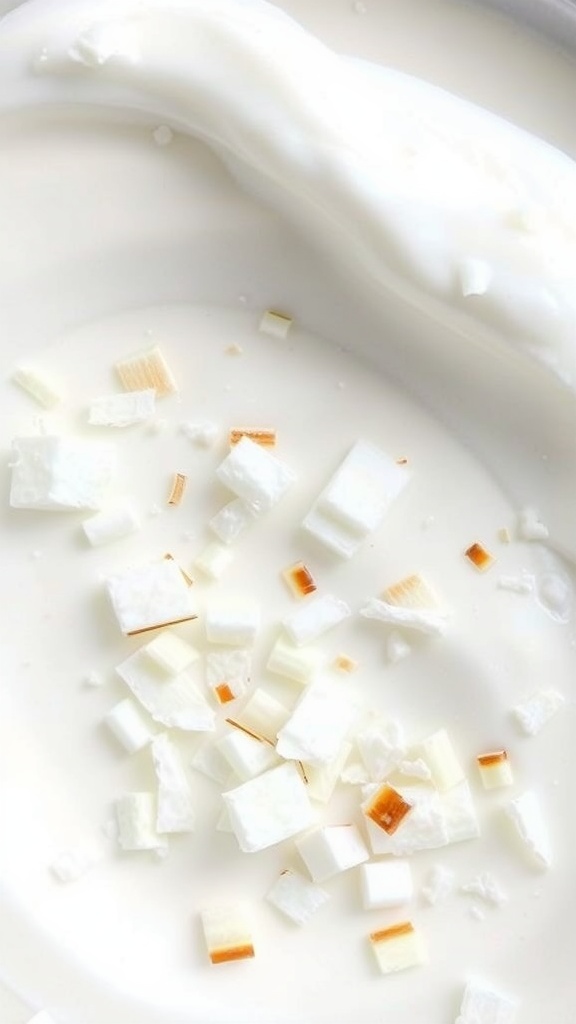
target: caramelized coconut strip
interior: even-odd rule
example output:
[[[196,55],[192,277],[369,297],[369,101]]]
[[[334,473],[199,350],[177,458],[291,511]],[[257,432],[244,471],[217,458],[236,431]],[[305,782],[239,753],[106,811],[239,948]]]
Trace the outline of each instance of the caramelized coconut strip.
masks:
[[[161,397],[177,391],[177,385],[165,359],[159,348],[157,347],[145,352],[139,353],[129,358],[116,363],[115,368],[125,391],[137,391],[151,388],[155,389],[157,396]]]
[[[243,725],[234,719],[230,718],[226,718],[225,720],[229,725],[240,730],[254,739],[268,744],[274,747],[276,744],[265,736],[254,731]]]
[[[310,571],[303,562],[297,562],[282,571],[282,576],[294,597],[300,599],[316,591],[317,586]]]
[[[271,428],[232,428],[229,434],[229,443],[232,448],[244,437],[248,437],[249,439],[265,448],[272,448],[276,446],[277,438],[275,429]]]
[[[384,784],[374,795],[364,809],[364,813],[390,836],[394,834],[407,814],[412,810],[412,805],[408,802],[391,786]]]
[[[157,629],[166,628],[194,620],[198,617],[195,613],[184,617],[169,621],[164,621],[156,623],[130,631],[125,634],[128,636],[135,636],[151,632]]]
[[[496,560],[481,543],[475,541],[464,553],[465,555],[478,571],[482,572],[486,571],[493,565]]]
[[[187,476],[181,473],[175,473],[174,476],[170,493],[168,499],[168,505],[173,506],[178,506],[182,501],[186,487],[187,481]]]

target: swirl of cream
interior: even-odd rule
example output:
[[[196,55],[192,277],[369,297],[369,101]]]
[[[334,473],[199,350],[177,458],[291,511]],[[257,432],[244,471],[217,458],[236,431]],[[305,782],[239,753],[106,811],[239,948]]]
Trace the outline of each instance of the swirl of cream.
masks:
[[[499,118],[441,90],[397,71],[369,68],[337,55],[266,0],[49,0],[30,0],[0,23],[0,106],[44,102],[106,105],[143,112],[208,141],[244,183],[278,205],[336,255],[384,290],[390,289],[464,335],[533,357],[570,387],[576,387],[576,164],[556,149]]]

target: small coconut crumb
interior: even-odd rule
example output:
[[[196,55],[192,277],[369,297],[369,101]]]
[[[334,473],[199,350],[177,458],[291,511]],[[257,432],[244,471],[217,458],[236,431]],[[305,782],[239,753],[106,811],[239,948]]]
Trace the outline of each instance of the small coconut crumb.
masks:
[[[461,886],[461,892],[478,897],[486,903],[496,906],[500,906],[508,900],[507,894],[501,888],[494,876],[486,870]]]
[[[468,912],[469,916],[474,920],[480,922],[484,921],[485,917],[485,912],[482,908],[475,904],[470,906]]]
[[[560,710],[565,703],[565,698],[561,693],[552,688],[546,688],[535,692],[513,707],[512,714],[522,731],[529,736],[536,736],[548,721]]]
[[[153,141],[160,147],[164,147],[170,145],[174,138],[174,134],[171,128],[166,125],[159,125],[152,133]]]
[[[406,760],[400,761],[397,767],[397,771],[401,774],[413,778],[417,778],[428,782],[432,777],[432,773],[428,765],[422,758],[412,760]]]
[[[231,356],[239,356],[243,355],[244,349],[237,343],[233,343],[226,347],[225,354]]]
[[[154,518],[160,515],[162,511],[160,507],[157,503],[153,503],[150,507],[149,511],[149,515]]]
[[[354,672],[359,668],[359,663],[348,655],[341,653],[336,656],[333,663],[334,667],[337,671],[349,674]]]
[[[455,877],[454,872],[440,864],[435,864],[427,875],[426,884],[422,887],[421,892],[422,897],[428,904],[433,905],[443,902],[450,896],[454,889],[455,881]]]
[[[96,859],[93,853],[89,853],[78,848],[71,848],[60,852],[50,865],[50,869],[53,875],[62,883],[71,883],[76,881],[89,871],[95,865]]]
[[[499,589],[506,590],[517,594],[526,595],[532,593],[535,588],[535,579],[533,575],[523,571],[520,575],[502,575],[498,578],[497,585]]]
[[[202,421],[182,421],[179,426],[181,432],[194,444],[199,447],[206,448],[212,447],[218,436],[219,431],[217,425],[210,421],[206,420]]]
[[[501,527],[498,531],[498,539],[501,543],[505,544],[509,544],[511,541],[511,535],[509,529],[506,527]]]
[[[117,840],[118,836],[118,826],[117,822],[114,818],[110,818],[102,825],[101,830],[102,834],[108,839],[113,841]]]
[[[84,678],[84,685],[91,687],[98,687],[103,686],[104,680],[103,676],[98,672],[92,669]]]
[[[395,664],[407,657],[411,652],[410,644],[406,640],[398,631],[392,631],[386,639],[386,658],[391,664]]]
[[[519,512],[518,517],[517,530],[519,538],[526,541],[543,541],[548,539],[549,535],[549,529],[542,523],[536,510],[532,508],[524,508]]]

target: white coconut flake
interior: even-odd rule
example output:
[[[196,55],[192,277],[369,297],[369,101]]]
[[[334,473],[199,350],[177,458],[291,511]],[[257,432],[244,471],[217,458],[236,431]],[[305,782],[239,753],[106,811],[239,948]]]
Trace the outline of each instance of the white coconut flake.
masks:
[[[565,699],[563,695],[553,688],[547,688],[536,691],[512,709],[512,714],[522,731],[529,736],[535,736],[542,730],[545,725],[565,704]]]

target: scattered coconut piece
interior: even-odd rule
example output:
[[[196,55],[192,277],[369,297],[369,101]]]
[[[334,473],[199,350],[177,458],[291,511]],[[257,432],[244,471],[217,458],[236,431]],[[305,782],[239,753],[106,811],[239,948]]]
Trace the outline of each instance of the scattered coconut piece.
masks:
[[[485,983],[477,980],[468,980],[465,989],[459,1015],[456,1020],[455,1024],[514,1024],[517,1015],[518,1001],[510,996],[501,994]]]
[[[156,831],[160,834],[190,832],[194,830],[196,816],[190,786],[179,751],[172,739],[165,732],[154,737],[152,744],[152,758],[157,780],[157,800]]]
[[[427,876],[426,883],[421,890],[422,897],[431,905],[435,905],[444,901],[454,891],[455,876],[453,871],[440,864],[437,864],[432,867]]]
[[[363,907],[367,910],[387,908],[399,906],[409,902],[413,894],[413,884],[410,864],[404,860],[382,860],[360,864],[360,875]]]
[[[178,472],[174,474],[171,488],[167,502],[168,505],[172,506],[176,506],[180,505],[183,499],[187,483],[187,475]]]
[[[188,669],[167,679],[166,674],[149,656],[145,646],[136,651],[116,668],[116,672],[128,686],[133,694],[154,720],[169,728],[173,727],[188,731],[210,731],[214,729],[215,721],[215,714]]]
[[[437,608],[439,603],[437,596],[429,584],[418,574],[413,574],[386,588],[382,595],[382,599],[388,604],[406,608]]]
[[[285,339],[288,335],[292,326],[293,320],[289,315],[273,310],[267,310],[262,316],[260,320],[259,327],[260,332],[279,338]]]
[[[96,863],[97,858],[94,852],[75,847],[60,851],[54,860],[50,863],[50,869],[53,875],[61,882],[67,884],[75,882],[93,868]]]
[[[244,436],[232,449],[230,453],[217,468],[216,473],[219,480],[240,499],[252,506],[255,511],[262,512],[270,510],[282,497],[297,477],[292,470],[259,444]]]
[[[238,778],[243,782],[250,780],[279,764],[280,760],[273,746],[237,726],[216,742],[216,746]]]
[[[377,598],[371,598],[360,610],[360,615],[366,618],[376,620],[383,623],[402,627],[417,631],[432,636],[441,636],[445,634],[448,628],[448,616],[446,612],[437,609],[417,608],[406,608],[390,604]]]
[[[62,396],[49,379],[42,373],[30,368],[18,367],[12,376],[12,380],[40,405],[46,409],[51,409],[57,406],[62,400]]]
[[[513,774],[506,749],[496,751],[490,752],[478,755],[476,759],[480,775],[484,788],[488,790],[492,789],[505,787],[513,784]]]
[[[256,518],[257,512],[245,502],[238,498],[225,505],[209,521],[209,527],[224,544],[232,544]]]
[[[533,575],[523,571],[520,575],[502,575],[498,578],[497,585],[499,589],[506,590],[514,593],[526,595],[532,593],[535,587],[535,579]]]
[[[166,840],[156,832],[156,795],[152,792],[127,792],[116,801],[116,812],[118,828],[118,842],[122,849],[128,851],[155,850],[166,846]]]
[[[154,389],[158,398],[178,391],[174,377],[159,347],[154,347],[151,349],[134,355],[116,363],[115,368],[121,383],[125,391],[140,391],[148,389]]]
[[[82,528],[87,539],[92,546],[101,546],[124,538],[140,529],[140,520],[130,506],[122,503],[115,508],[100,511],[82,522]]]
[[[536,510],[532,508],[524,508],[518,513],[517,532],[520,539],[527,541],[544,541],[548,539],[549,535],[549,529],[542,523]]]
[[[320,826],[296,840],[296,846],[314,882],[323,882],[368,860],[369,853],[357,827],[352,824]]]
[[[299,872],[289,869],[285,869],[266,895],[266,899],[292,921],[299,925],[307,923],[320,907],[330,899],[330,895],[324,890],[307,879]]]
[[[251,647],[254,643],[260,623],[260,610],[258,604],[246,597],[230,595],[223,595],[209,600],[205,610],[205,619],[206,635],[209,642],[213,644],[222,644],[237,647]]]
[[[302,685],[308,684],[315,676],[323,661],[323,654],[319,649],[309,645],[299,647],[294,644],[283,635],[279,635],[270,653],[266,666],[267,670],[283,677],[294,681]]]
[[[422,938],[411,922],[405,921],[370,933],[369,939],[379,967],[383,974],[394,973],[415,966],[424,964],[427,960],[426,949]]]
[[[317,585],[309,569],[304,563],[300,561],[282,570],[282,576],[293,596],[298,599],[304,598],[317,590]]]
[[[182,421],[179,425],[180,431],[194,444],[202,448],[210,448],[215,442],[219,433],[219,429],[217,425],[211,421],[204,420],[200,421]]]
[[[409,479],[410,474],[406,466],[400,466],[391,457],[369,442],[358,440],[332,478],[314,503],[303,524],[304,528],[334,552],[348,558],[357,550],[368,535],[380,525],[392,501],[401,493]]]
[[[526,791],[520,796],[510,801],[504,808],[504,813],[512,824],[529,858],[533,864],[541,869],[548,869],[552,863],[552,854],[549,834],[543,815],[539,799],[533,791]]]
[[[445,792],[462,781],[465,777],[464,772],[458,760],[448,733],[445,729],[440,729],[420,743],[417,748],[418,753],[422,758],[430,770],[433,783],[440,792]]]
[[[142,390],[134,390],[124,393],[101,396],[91,402],[88,413],[88,424],[94,426],[107,426],[117,428],[124,428],[150,420],[154,417],[156,392],[152,387]]]
[[[115,705],[105,717],[104,721],[110,730],[128,753],[134,753],[150,743],[154,735],[147,720],[138,706],[131,698],[126,698]]]
[[[219,579],[223,574],[232,561],[234,556],[229,546],[228,546],[215,541],[208,544],[194,560],[194,567],[198,569],[209,578],[213,580]]]
[[[108,442],[94,441],[72,436],[39,435],[13,438],[10,463],[11,473],[10,504],[12,508],[45,511],[100,509],[116,471],[116,446]]]
[[[485,902],[497,906],[502,905],[508,898],[493,875],[486,870],[461,886],[461,892],[479,897]]]
[[[154,662],[158,667],[169,675],[178,675],[186,669],[200,657],[198,650],[172,631],[166,630],[149,641],[144,648],[146,656]]]
[[[265,772],[235,788],[223,793],[223,798],[230,815],[230,821],[242,852],[254,852],[267,848],[295,835],[314,824],[315,816],[306,791],[306,786],[297,767],[293,763],[287,762]]]
[[[298,646],[306,644],[313,641],[351,616],[351,610],[347,603],[329,594],[316,596],[296,611],[284,618],[283,625],[291,640]]]
[[[358,714],[356,705],[347,693],[335,685],[319,681],[309,684],[286,723],[279,730],[277,736],[277,748],[280,755],[286,758],[304,761],[311,764],[321,765],[332,761],[338,754],[341,746],[356,721]]]
[[[384,784],[361,806],[365,815],[389,836],[394,834],[406,816],[412,809],[412,804],[404,799],[398,791],[388,784]]]
[[[111,604],[121,630],[126,635],[134,635],[196,618],[189,587],[177,563],[170,557],[146,565],[133,567],[107,577],[105,584]]]
[[[466,558],[471,562],[478,571],[485,572],[493,565],[496,560],[494,556],[479,542],[475,542],[468,547],[464,553]]]
[[[247,904],[243,902],[236,902],[230,904],[210,907],[201,912],[201,920],[209,958],[212,964],[216,964],[253,958],[255,954],[252,932]]]
[[[545,725],[565,704],[565,698],[561,693],[551,688],[547,688],[536,691],[519,703],[512,709],[512,713],[521,729],[526,735],[533,736],[537,735]]]

